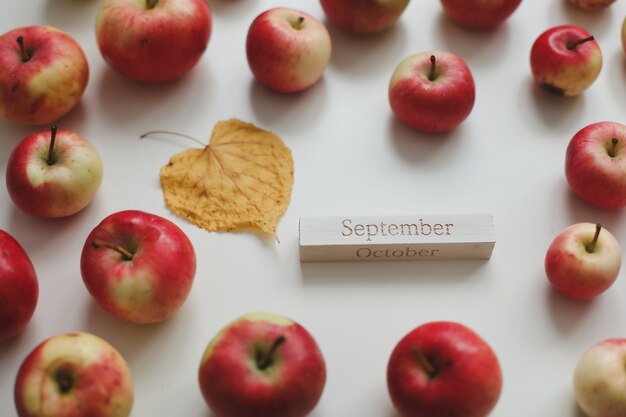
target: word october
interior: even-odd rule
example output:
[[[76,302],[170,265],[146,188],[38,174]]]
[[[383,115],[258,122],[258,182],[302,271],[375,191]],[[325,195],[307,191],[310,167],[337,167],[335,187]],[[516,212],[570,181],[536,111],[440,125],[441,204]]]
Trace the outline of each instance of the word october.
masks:
[[[421,217],[416,223],[404,223],[400,224],[392,223],[386,224],[383,220],[376,224],[372,223],[365,224],[359,223],[353,225],[352,219],[344,219],[341,223],[343,227],[341,235],[346,237],[354,235],[359,236],[367,236],[366,241],[372,241],[372,237],[381,236],[429,236],[433,234],[437,236],[450,236],[454,223],[448,223],[444,224],[438,223],[433,224],[425,223]]]

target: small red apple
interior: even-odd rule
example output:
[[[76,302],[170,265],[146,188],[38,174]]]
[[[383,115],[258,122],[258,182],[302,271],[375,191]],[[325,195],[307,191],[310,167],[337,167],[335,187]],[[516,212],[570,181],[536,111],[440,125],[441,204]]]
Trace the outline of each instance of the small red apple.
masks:
[[[397,66],[390,80],[388,92],[391,109],[398,118],[409,125],[419,130],[427,132],[441,132],[450,130],[456,127],[467,118],[473,107],[475,99],[475,87],[473,78],[470,70],[462,59],[452,53],[427,51],[407,57]]]
[[[599,46],[592,35],[583,28],[572,25],[564,25],[551,28],[542,33],[535,41],[532,47],[530,57],[531,70],[536,83],[543,88],[558,95],[569,96],[574,96],[578,95],[591,86],[599,74],[602,66],[602,54]]]
[[[50,124],[63,116],[76,106],[85,91],[89,76],[89,67],[84,53],[79,44],[69,35],[55,28],[40,25],[14,29],[0,36],[0,115],[16,123],[30,125]]]
[[[135,80],[154,83],[172,80],[180,77],[188,72],[197,64],[207,47],[210,38],[212,26],[212,17],[210,8],[206,0],[105,0],[102,4],[97,18],[96,35],[99,49],[106,62],[123,75]]]
[[[7,232],[0,230],[0,342],[15,336],[23,330],[31,319],[37,306],[39,290],[37,277],[33,264],[22,246]]]
[[[469,29],[492,29],[498,26],[504,21],[517,9],[522,0],[440,0],[445,13],[449,18],[459,25]]]
[[[31,135],[23,139],[13,150],[9,158],[6,171],[6,184],[9,194],[15,205],[25,212],[37,216],[47,218],[55,218],[73,215],[87,206],[93,199],[102,182],[103,172],[102,162],[96,149],[83,137],[69,130],[58,130],[54,125],[50,130]]]
[[[285,317],[269,313],[252,313],[241,317],[224,328],[209,343],[201,360],[199,371],[199,382],[201,391],[210,409],[215,417],[304,417],[313,409],[320,399],[326,381],[326,371],[324,359],[313,337],[299,324]]]
[[[135,210],[128,210],[111,214],[92,230],[84,243],[80,264],[83,280],[89,292],[103,309],[120,319],[141,324],[162,321],[177,312],[189,295],[196,271],[196,256],[191,242],[182,230],[169,220],[153,214]]]
[[[585,223],[577,223],[566,228],[553,240],[546,254],[545,263],[545,269],[548,280],[555,288],[565,295],[571,298],[585,300],[593,298],[605,291],[616,281],[621,265],[621,248],[614,236],[607,230],[602,228],[599,224]]]
[[[396,409],[402,417],[486,417],[495,406],[499,398],[502,385],[502,376],[498,359],[489,345],[475,332],[462,324],[451,322],[430,322],[415,328],[399,341],[393,351],[389,360],[387,370],[387,383],[391,399]]]
[[[131,411],[134,395],[131,373],[125,360],[115,348],[101,338],[88,333],[77,332],[57,335],[42,342],[25,358],[17,374],[14,390],[14,399],[18,417],[128,417]]]
[[[249,66],[255,78],[270,89],[280,92],[289,93],[301,91],[310,87],[321,78],[329,62],[331,54],[331,38],[325,26],[311,15],[291,8],[273,8],[257,16],[250,26],[246,41],[246,53]]]
[[[338,27],[348,32],[359,35],[374,34],[382,31],[390,27],[398,20],[410,1],[408,0],[320,0],[324,11],[328,19]]]
[[[591,124],[578,131],[571,139],[566,151],[565,170],[567,181],[574,193],[591,205],[602,208],[615,209],[626,206],[626,126],[618,123],[605,121]]]

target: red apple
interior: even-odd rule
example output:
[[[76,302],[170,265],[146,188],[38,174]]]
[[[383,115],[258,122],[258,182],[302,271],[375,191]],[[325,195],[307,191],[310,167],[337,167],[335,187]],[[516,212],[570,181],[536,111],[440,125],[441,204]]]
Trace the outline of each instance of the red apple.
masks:
[[[83,51],[77,42],[69,35],[57,29],[47,26],[40,25],[24,27],[12,30],[0,36],[0,114],[15,123],[31,125],[50,124],[63,116],[76,106],[85,91],[89,76],[89,67]]]
[[[29,322],[33,315],[37,305],[39,290],[37,276],[33,265],[24,249],[11,235],[0,229],[0,341],[6,340],[15,336],[23,330]]]
[[[626,372],[624,368],[626,361],[626,338],[611,338],[598,343],[589,349],[580,359],[576,366],[573,378],[575,400],[588,417],[620,417],[626,415]]]
[[[9,158],[6,171],[6,184],[9,194],[15,205],[25,212],[40,217],[55,218],[73,215],[87,206],[93,199],[102,181],[103,171],[102,162],[97,151],[86,139],[74,132],[66,130],[58,130],[54,125],[51,130],[30,135],[21,141],[13,150]]]
[[[596,11],[601,10],[607,7],[612,4],[616,0],[568,0],[571,4],[583,10],[590,11]]]
[[[523,0],[441,0],[441,4],[446,15],[453,21],[461,26],[470,29],[492,29],[496,27],[506,20],[517,8]]]
[[[140,81],[157,83],[172,80],[183,76],[197,64],[208,45],[212,27],[212,19],[210,7],[205,0],[104,0],[97,17],[96,30],[97,42],[101,53],[107,63],[124,76]]]
[[[402,121],[419,130],[427,132],[441,132],[453,129],[466,119],[473,107],[475,99],[475,87],[473,78],[470,70],[462,59],[452,53],[446,52],[428,51],[407,57],[396,68],[391,78],[388,91],[390,105],[393,112]]]
[[[565,96],[575,96],[580,94],[593,83],[599,74],[602,66],[602,56],[600,48],[592,35],[581,27],[570,25],[564,25],[551,28],[541,34],[535,41],[531,49],[530,60],[532,72],[535,82],[543,88],[553,93]]]
[[[192,245],[185,233],[169,220],[153,214],[134,210],[128,210],[111,214],[92,230],[85,242],[81,257],[81,271],[84,282],[89,292],[104,310],[120,319],[140,324],[159,322],[171,316],[178,311],[187,298],[192,286],[196,269],[196,256]]]
[[[251,313],[243,316],[222,329],[211,341],[206,348],[199,367],[199,382],[201,391],[210,409],[215,417],[256,417],[260,416],[283,417],[304,417],[314,408],[321,396],[325,384],[326,374],[324,359],[313,337],[299,324],[285,317],[268,313]]]
[[[621,248],[614,236],[607,230],[602,228],[599,224],[585,223],[578,223],[568,227],[559,234],[550,245],[545,258],[545,269],[548,280],[554,287],[566,296],[576,299],[587,300],[595,297],[609,288],[617,278],[621,265]]]
[[[290,93],[307,89],[320,79],[329,62],[331,54],[331,40],[328,32],[324,25],[316,19],[308,14],[291,8],[273,8],[257,16],[250,26],[246,41],[246,50],[249,67],[257,80],[269,88],[279,92]]]
[[[626,126],[618,123],[605,121],[591,124],[583,128],[573,136],[566,150],[565,171],[567,181],[574,193],[591,205],[602,208],[615,209],[626,206]]]
[[[129,417],[134,397],[131,373],[125,360],[115,348],[100,338],[88,333],[66,333],[49,338],[37,346],[24,360],[18,372],[14,389],[14,397],[18,417]]]
[[[402,417],[483,417],[488,415],[498,401],[502,385],[502,376],[498,359],[489,345],[476,333],[464,325],[453,322],[430,322],[415,328],[399,341],[392,353],[387,366],[387,383],[392,402]]]
[[[399,19],[409,2],[409,0],[320,0],[324,11],[328,19],[334,24],[340,28],[348,32],[359,35],[374,34],[382,31],[393,25]]]

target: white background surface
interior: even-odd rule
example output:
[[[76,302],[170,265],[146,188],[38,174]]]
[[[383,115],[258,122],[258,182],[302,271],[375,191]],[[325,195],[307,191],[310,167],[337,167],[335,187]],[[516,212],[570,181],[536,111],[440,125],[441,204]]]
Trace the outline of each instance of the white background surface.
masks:
[[[21,2],[3,1],[0,6],[0,32],[31,24],[50,24],[72,34],[86,50],[92,73],[82,104],[57,124],[87,136],[99,150],[105,165],[105,179],[95,201],[82,213],[64,220],[42,220],[23,214],[11,204],[3,179],[0,183],[0,228],[7,230],[25,247],[35,265],[40,283],[40,300],[33,320],[21,336],[0,345],[0,416],[15,416],[12,395],[13,379],[22,360],[41,340],[64,331],[90,330],[116,346],[127,359],[134,375],[136,398],[132,416],[210,416],[197,386],[197,366],[207,342],[219,329],[248,310],[266,310],[286,315],[302,323],[316,338],[327,360],[328,385],[312,417],[395,417],[388,395],[385,378],[386,362],[395,343],[411,329],[430,320],[457,320],[473,328],[490,343],[500,358],[504,379],[503,395],[491,416],[577,416],[570,379],[576,362],[587,348],[606,337],[626,336],[626,279],[623,272],[612,289],[591,303],[573,302],[551,291],[543,272],[544,253],[553,237],[563,228],[578,221],[602,222],[626,248],[626,220],[622,211],[604,211],[588,206],[570,193],[563,174],[564,151],[572,135],[587,124],[602,120],[626,121],[626,65],[620,42],[620,27],[626,11],[626,2],[619,0],[605,12],[585,15],[560,0],[525,0],[508,22],[493,32],[467,32],[444,18],[438,0],[413,0],[396,26],[382,35],[360,38],[347,35],[328,24],[333,43],[333,57],[322,81],[303,94],[276,95],[254,81],[245,60],[245,36],[253,17],[272,6],[289,3],[325,21],[318,1],[212,0],[213,31],[208,50],[194,71],[179,81],[161,85],[144,85],[127,81],[107,67],[96,48],[94,29],[98,0],[32,0]],[[164,205],[157,175],[170,156],[194,144],[183,140],[157,139],[139,141],[139,134],[151,129],[169,129],[207,140],[216,121],[236,116],[278,133],[294,153],[295,181],[291,204],[278,227],[280,245],[249,233],[227,234],[208,233],[172,215]],[[137,326],[121,322],[105,314],[89,297],[79,274],[80,251],[88,232],[106,216],[122,209],[141,209],[161,215],[179,224],[194,243],[200,263],[191,296],[176,316],[159,325]],[[491,261],[363,264],[299,264],[297,219],[308,215],[452,213],[491,212],[495,216],[497,241]],[[395,66],[404,56],[430,49],[449,50],[464,58],[474,73],[478,96],[473,112],[461,127],[447,134],[429,136],[410,129],[394,119],[387,103],[387,84]],[[579,98],[562,99],[533,87],[528,60],[531,44],[544,29],[564,23],[579,24],[595,34],[604,54],[604,68],[594,85]],[[3,178],[9,152],[24,136],[46,128],[21,127],[2,120],[0,124],[0,171]]]

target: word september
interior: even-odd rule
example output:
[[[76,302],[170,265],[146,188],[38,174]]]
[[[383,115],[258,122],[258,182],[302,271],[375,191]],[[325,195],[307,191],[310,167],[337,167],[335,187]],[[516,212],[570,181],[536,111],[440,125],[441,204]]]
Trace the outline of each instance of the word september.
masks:
[[[343,227],[342,232],[342,236],[349,236],[353,235],[360,236],[367,236],[367,241],[371,241],[371,238],[379,235],[384,236],[428,236],[432,234],[439,236],[445,235],[447,236],[451,235],[451,230],[454,226],[454,223],[444,224],[436,223],[432,225],[424,222],[420,217],[416,223],[388,224],[382,222],[378,223],[362,224],[358,223],[354,225],[350,219],[344,219],[341,223]]]

